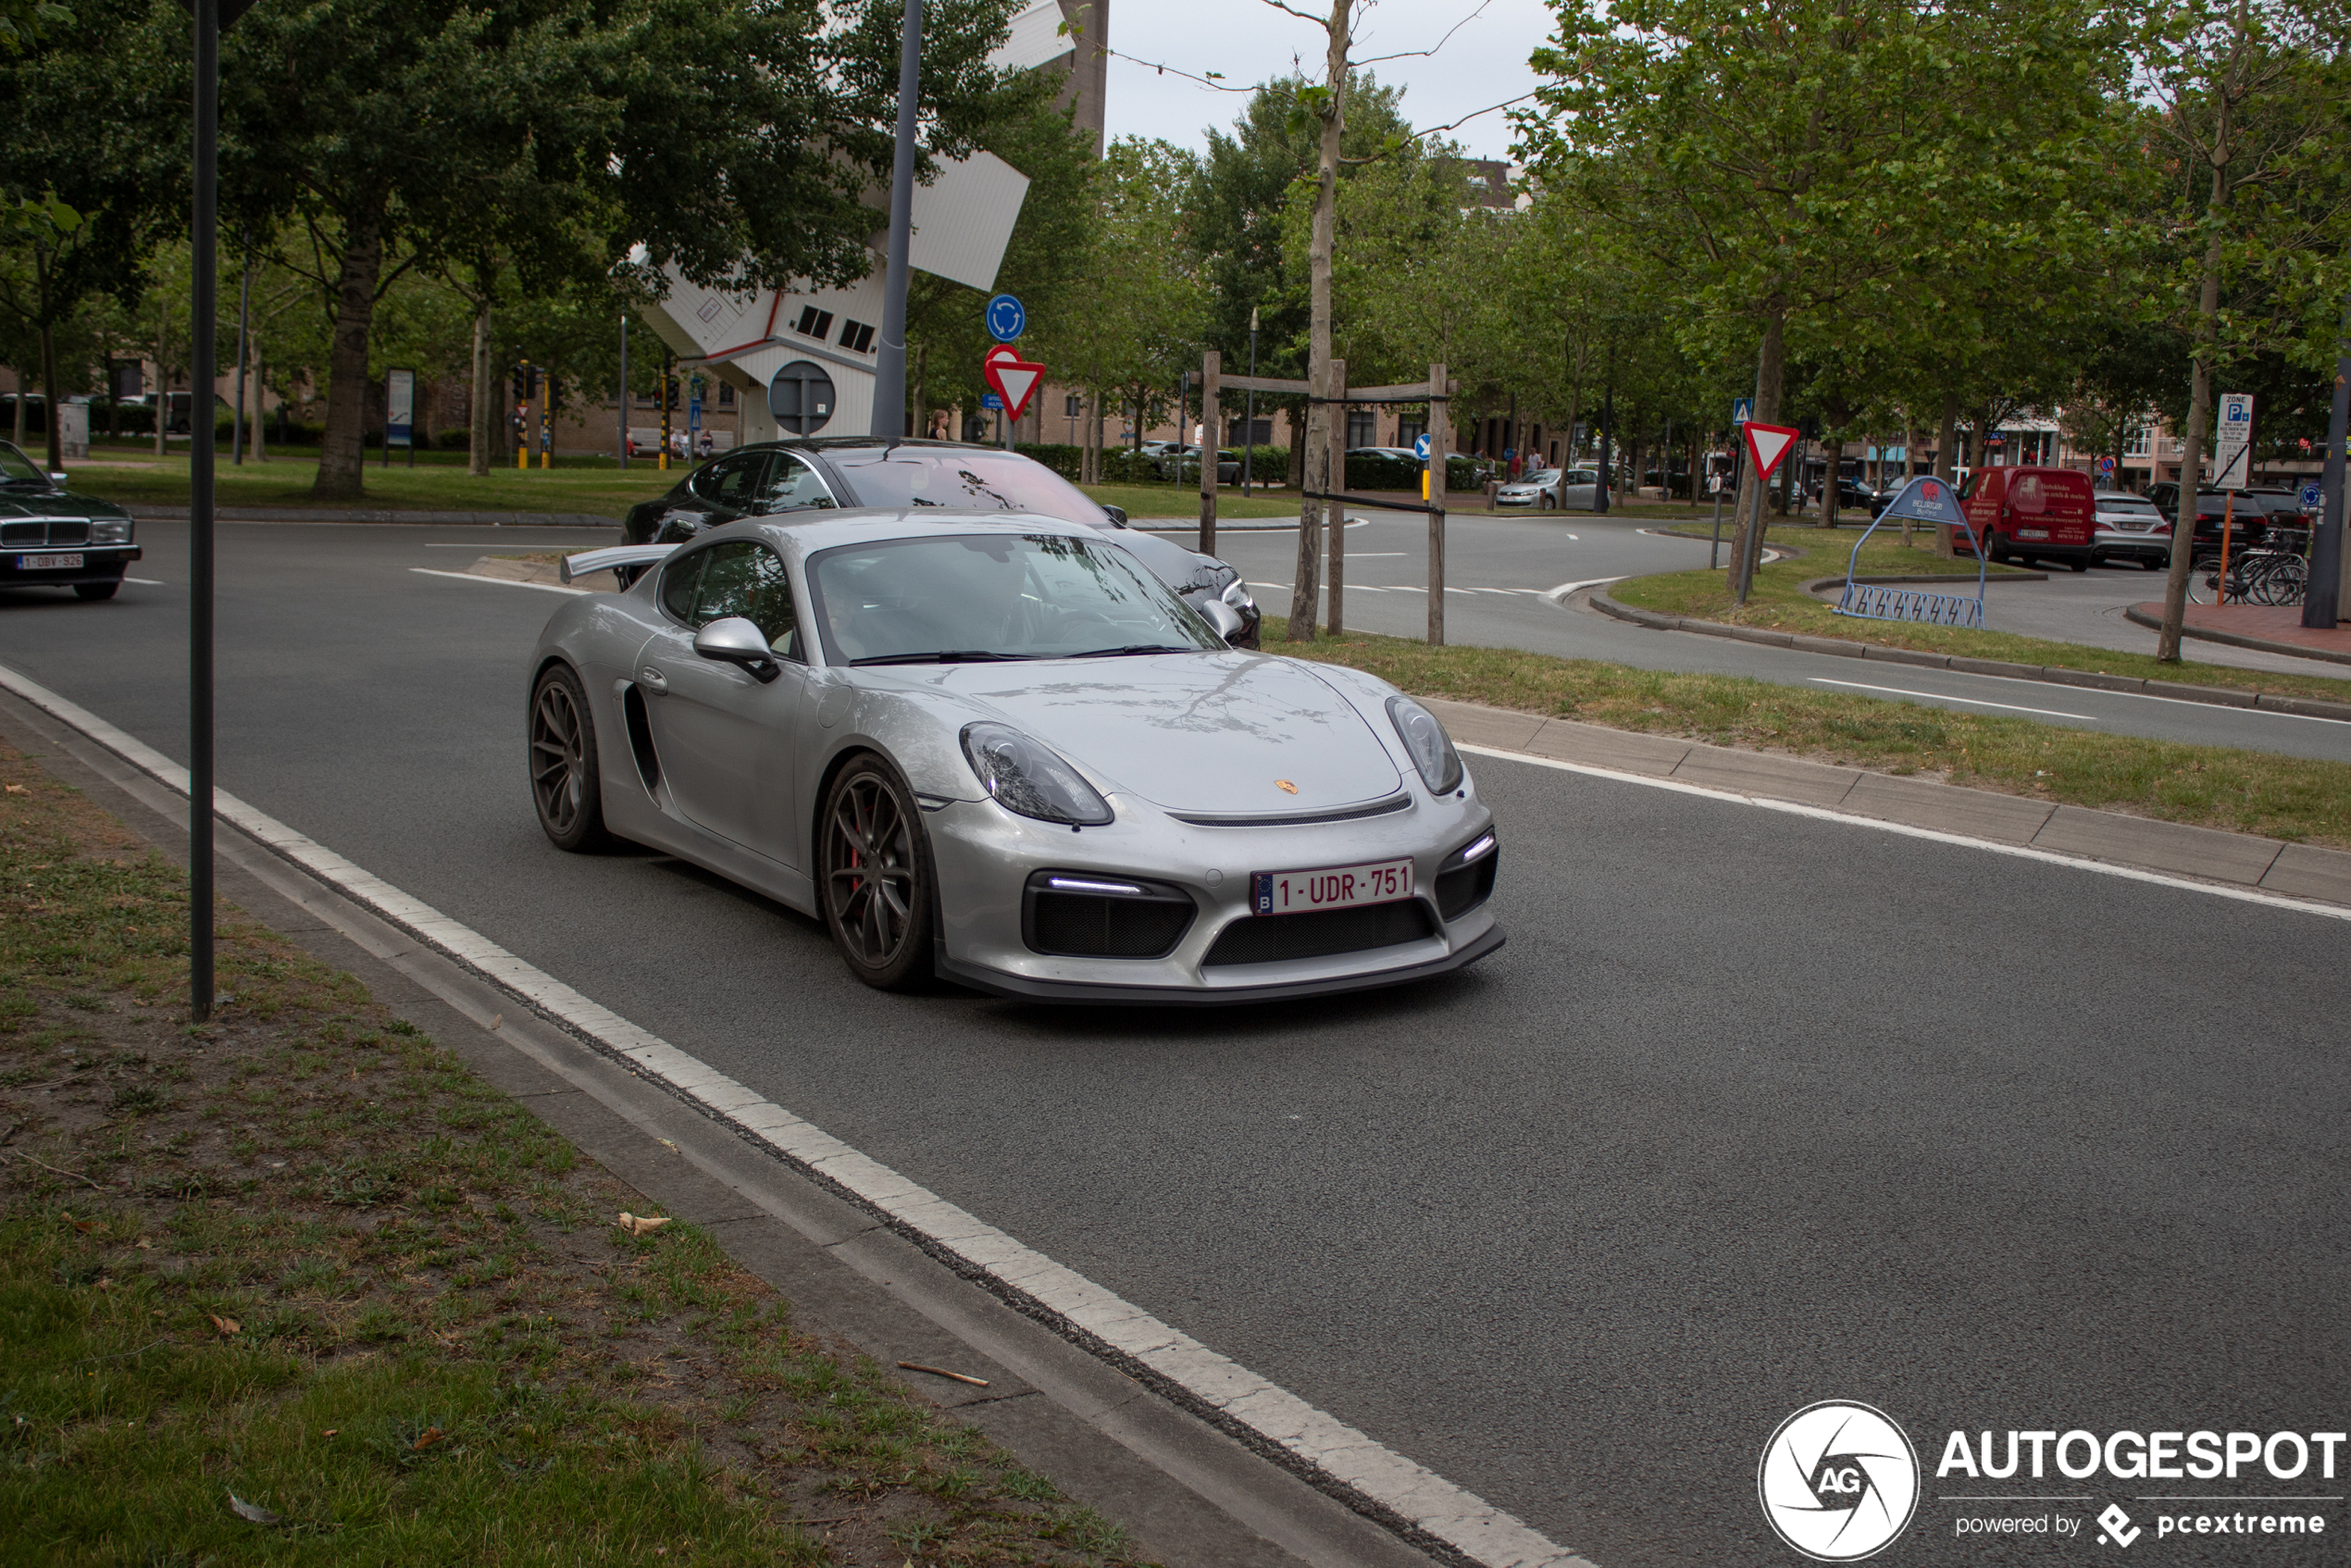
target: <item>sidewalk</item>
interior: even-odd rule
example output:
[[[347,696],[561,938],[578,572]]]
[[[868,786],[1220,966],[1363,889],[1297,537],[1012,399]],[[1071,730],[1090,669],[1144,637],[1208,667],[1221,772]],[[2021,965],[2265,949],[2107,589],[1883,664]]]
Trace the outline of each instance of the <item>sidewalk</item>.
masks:
[[[1424,696],[1457,742],[1679,782],[1743,796],[1832,810],[1908,827],[2296,898],[2351,906],[2351,852],[2061,804],[1994,792],[1634,732]]]
[[[2294,656],[2351,664],[2351,622],[2344,622],[2330,629],[2307,628],[2301,624],[2302,607],[2242,604],[2210,605],[2186,604],[2183,635],[2235,646]],[[2159,601],[2133,604],[2125,614],[2132,622],[2147,628],[2160,628],[2165,605]]]
[[[214,510],[217,520],[540,527],[617,529],[622,519],[607,515],[498,511],[454,511],[361,508],[345,509],[321,505],[315,507],[285,507],[218,506]],[[190,507],[128,503],[124,507],[136,520],[187,521],[190,516]]]

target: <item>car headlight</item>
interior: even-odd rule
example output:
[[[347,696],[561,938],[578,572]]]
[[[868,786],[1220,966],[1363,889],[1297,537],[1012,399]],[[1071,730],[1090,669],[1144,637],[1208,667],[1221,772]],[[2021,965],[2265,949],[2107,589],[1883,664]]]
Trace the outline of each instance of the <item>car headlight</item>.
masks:
[[[1426,786],[1435,793],[1442,795],[1458,789],[1463,777],[1462,764],[1441,724],[1428,710],[1408,697],[1399,696],[1388,699],[1387,712]]]
[[[93,522],[91,537],[95,543],[127,543],[132,538],[132,522],[128,519],[100,519]]]
[[[1063,758],[1018,730],[1001,723],[978,722],[964,726],[960,739],[976,778],[998,803],[1019,815],[1048,822],[1100,826],[1113,821],[1113,814],[1097,791]]]
[[[1238,611],[1254,607],[1253,598],[1247,591],[1245,584],[1238,578],[1224,589],[1220,596],[1223,602]]]

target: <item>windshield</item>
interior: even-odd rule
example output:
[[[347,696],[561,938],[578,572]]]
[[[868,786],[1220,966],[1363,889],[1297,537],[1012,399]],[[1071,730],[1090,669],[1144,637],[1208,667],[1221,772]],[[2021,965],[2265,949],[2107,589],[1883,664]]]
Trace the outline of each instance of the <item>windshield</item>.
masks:
[[[1064,658],[1216,649],[1224,645],[1209,626],[1115,545],[1070,536],[946,535],[835,548],[812,557],[807,575],[831,660],[854,664],[955,662]]]
[[[1101,506],[1044,466],[1015,454],[985,449],[946,449],[901,446],[873,455],[842,454],[834,462],[855,490],[859,505],[877,507],[938,506],[1030,514],[1093,527],[1104,527],[1108,521]]]
[[[2159,516],[2160,513],[2153,503],[2146,500],[2132,500],[2101,498],[2098,504],[2098,509],[2106,512],[2136,516]]]
[[[11,442],[0,442],[0,483],[11,484],[32,483],[46,486],[48,482],[45,473]]]
[[[1536,485],[1545,485],[1556,481],[1560,476],[1558,470],[1541,469],[1526,476],[1522,482]]]

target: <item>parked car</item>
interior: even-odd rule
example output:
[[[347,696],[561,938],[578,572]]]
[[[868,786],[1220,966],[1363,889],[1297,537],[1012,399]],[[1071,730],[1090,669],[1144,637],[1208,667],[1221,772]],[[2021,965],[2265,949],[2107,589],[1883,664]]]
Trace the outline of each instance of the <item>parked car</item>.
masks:
[[[529,783],[541,828],[560,850],[589,852],[621,839],[671,853],[820,920],[855,978],[878,989],[914,990],[937,977],[998,995],[1100,1004],[1241,1003],[1389,986],[1462,969],[1503,945],[1489,903],[1499,853],[1495,820],[1435,715],[1370,674],[1225,647],[1238,617],[1193,615],[1103,529],[954,501],[933,508],[749,516],[679,544],[594,551],[569,563],[584,570],[634,556],[650,573],[628,593],[566,599],[547,622],[527,673]],[[897,463],[905,448],[865,446],[848,457]],[[928,462],[902,479],[951,471]]]
[[[1363,457],[1381,458],[1411,464],[1424,464],[1424,460],[1411,447],[1364,446],[1346,449],[1345,456],[1350,459]]]
[[[70,587],[81,600],[99,601],[115,597],[128,566],[142,557],[129,513],[114,504],[71,492],[66,475],[49,473],[11,442],[0,440],[0,590],[33,587]]]
[[[1846,476],[1837,480],[1837,502],[1840,512],[1849,510],[1861,511],[1873,518],[1894,499],[1891,493],[1882,494],[1857,478]],[[1815,504],[1825,507],[1824,487],[1816,483],[1810,491]]]
[[[1525,506],[1542,509],[1596,510],[1599,476],[1594,468],[1554,469],[1544,468],[1499,485],[1494,497],[1497,506]]]
[[[1188,476],[1196,480],[1200,472],[1200,448],[1188,444],[1168,443],[1153,458],[1154,470],[1161,478],[1180,480]],[[1238,452],[1220,449],[1217,454],[1217,477],[1219,484],[1236,484],[1239,482],[1241,464]]]
[[[2095,530],[2093,543],[2093,563],[2133,562],[2149,569],[2159,569],[2169,565],[2171,524],[2152,500],[2131,492],[2101,491],[2094,494]]]
[[[1959,497],[1969,522],[1988,558],[1998,562],[2046,560],[2060,563],[2078,572],[2092,566],[2096,525],[2093,483],[2086,472],[2056,467],[2019,466],[1980,467],[1972,472]],[[1966,548],[1964,534],[1954,544]]]
[[[1123,510],[1099,504],[1042,464],[999,448],[917,439],[889,443],[867,436],[799,438],[742,447],[693,469],[665,494],[633,506],[623,519],[623,542],[629,544],[682,541],[737,518],[828,509],[956,506],[968,510],[1018,512],[1101,528],[1196,609],[1216,599],[1240,616],[1245,628],[1236,645],[1258,647],[1261,613],[1234,567],[1160,536],[1128,529]],[[624,588],[636,572],[623,569]]]

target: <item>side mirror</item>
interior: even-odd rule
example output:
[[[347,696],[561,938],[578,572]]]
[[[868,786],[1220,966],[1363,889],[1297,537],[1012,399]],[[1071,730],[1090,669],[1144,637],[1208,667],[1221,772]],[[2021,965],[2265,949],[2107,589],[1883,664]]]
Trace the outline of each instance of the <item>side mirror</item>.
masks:
[[[1128,513],[1122,507],[1105,504],[1101,508],[1113,527],[1124,529],[1129,527]]]
[[[69,483],[68,475],[63,472],[53,472],[48,475],[49,481],[56,488],[62,490],[67,489]]]
[[[1220,638],[1229,643],[1234,637],[1240,634],[1245,627],[1242,617],[1233,607],[1219,599],[1209,599],[1200,607],[1200,612],[1215,629]]]
[[[710,621],[696,632],[693,644],[695,653],[703,658],[738,665],[763,683],[774,681],[781,674],[765,634],[749,618],[731,616]]]

